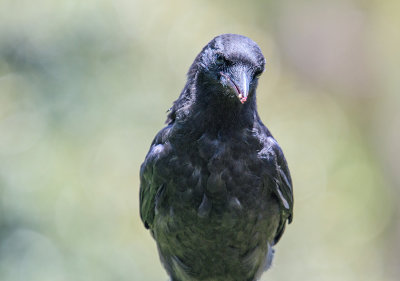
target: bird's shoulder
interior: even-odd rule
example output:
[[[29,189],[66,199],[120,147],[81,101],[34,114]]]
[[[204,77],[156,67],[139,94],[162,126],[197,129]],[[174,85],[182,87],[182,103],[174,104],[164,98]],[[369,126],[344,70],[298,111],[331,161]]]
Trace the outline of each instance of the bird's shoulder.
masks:
[[[168,140],[171,132],[172,126],[168,125],[160,131],[158,133],[155,137],[146,156],[144,161],[141,166],[140,171],[140,212],[141,218],[147,229],[151,227],[154,217],[154,208],[158,198],[162,195],[163,185],[165,183],[170,172],[169,163],[171,160],[171,156],[173,153],[173,148]]]
[[[282,217],[279,229],[275,238],[275,243],[278,242],[285,229],[286,219],[289,223],[292,221],[294,200],[293,199],[293,192],[292,181],[290,171],[285,157],[281,147],[266,127],[260,122],[259,128],[262,135],[261,139],[263,140],[263,148],[259,151],[258,155],[264,162],[267,167],[268,174],[267,176],[270,180],[270,184],[272,185],[272,189],[280,204]]]
[[[143,222],[147,228],[151,228],[157,210],[162,210],[169,194],[175,194],[174,197],[188,197],[194,196],[187,187],[194,187],[201,184],[200,179],[204,177],[204,171],[198,162],[201,161],[197,148],[198,144],[193,131],[187,124],[183,125],[177,122],[172,122],[158,132],[153,141],[142,165],[140,171],[140,214]]]

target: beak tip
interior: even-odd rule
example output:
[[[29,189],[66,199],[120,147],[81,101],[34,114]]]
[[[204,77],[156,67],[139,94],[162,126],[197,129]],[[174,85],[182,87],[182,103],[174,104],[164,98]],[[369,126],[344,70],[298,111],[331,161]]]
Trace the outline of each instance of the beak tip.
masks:
[[[244,95],[240,93],[238,96],[240,102],[243,104],[247,101],[247,96],[242,96]]]

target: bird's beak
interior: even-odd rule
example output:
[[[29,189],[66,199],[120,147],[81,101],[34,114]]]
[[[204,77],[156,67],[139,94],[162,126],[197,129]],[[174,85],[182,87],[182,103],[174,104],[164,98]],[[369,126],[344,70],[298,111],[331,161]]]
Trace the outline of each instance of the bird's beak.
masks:
[[[243,104],[247,101],[249,90],[249,86],[250,82],[248,77],[247,72],[241,69],[237,69],[231,74],[233,75],[228,75],[224,73],[219,73],[226,79],[226,83],[229,87],[235,91],[237,97],[242,104]]]

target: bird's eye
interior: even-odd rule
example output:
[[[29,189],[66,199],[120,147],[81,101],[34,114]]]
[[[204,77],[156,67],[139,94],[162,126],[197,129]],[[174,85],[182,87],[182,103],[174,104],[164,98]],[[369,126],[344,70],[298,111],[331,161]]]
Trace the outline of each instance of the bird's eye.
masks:
[[[263,72],[261,69],[259,69],[255,71],[254,74],[254,78],[258,78],[257,79],[260,77]]]
[[[215,61],[217,65],[222,65],[224,64],[226,59],[225,58],[222,54],[217,54],[216,60]]]

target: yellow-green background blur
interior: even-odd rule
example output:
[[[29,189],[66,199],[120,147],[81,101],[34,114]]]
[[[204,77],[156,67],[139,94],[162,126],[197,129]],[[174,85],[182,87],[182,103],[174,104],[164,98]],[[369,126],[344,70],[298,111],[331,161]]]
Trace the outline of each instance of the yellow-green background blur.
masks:
[[[258,106],[261,117],[283,148],[292,172],[295,197],[294,220],[277,246],[273,268],[263,276],[262,280],[353,281],[400,280],[400,212],[399,207],[400,159],[400,1],[357,0],[291,1],[186,1],[132,1],[128,0],[100,1],[28,1],[0,0],[0,280],[5,281],[167,280],[167,276],[159,261],[155,243],[139,219],[139,168],[154,136],[164,124],[167,110],[183,88],[188,68],[202,47],[215,36],[222,33],[238,33],[248,36],[259,44],[267,59],[267,68],[259,83]]]

